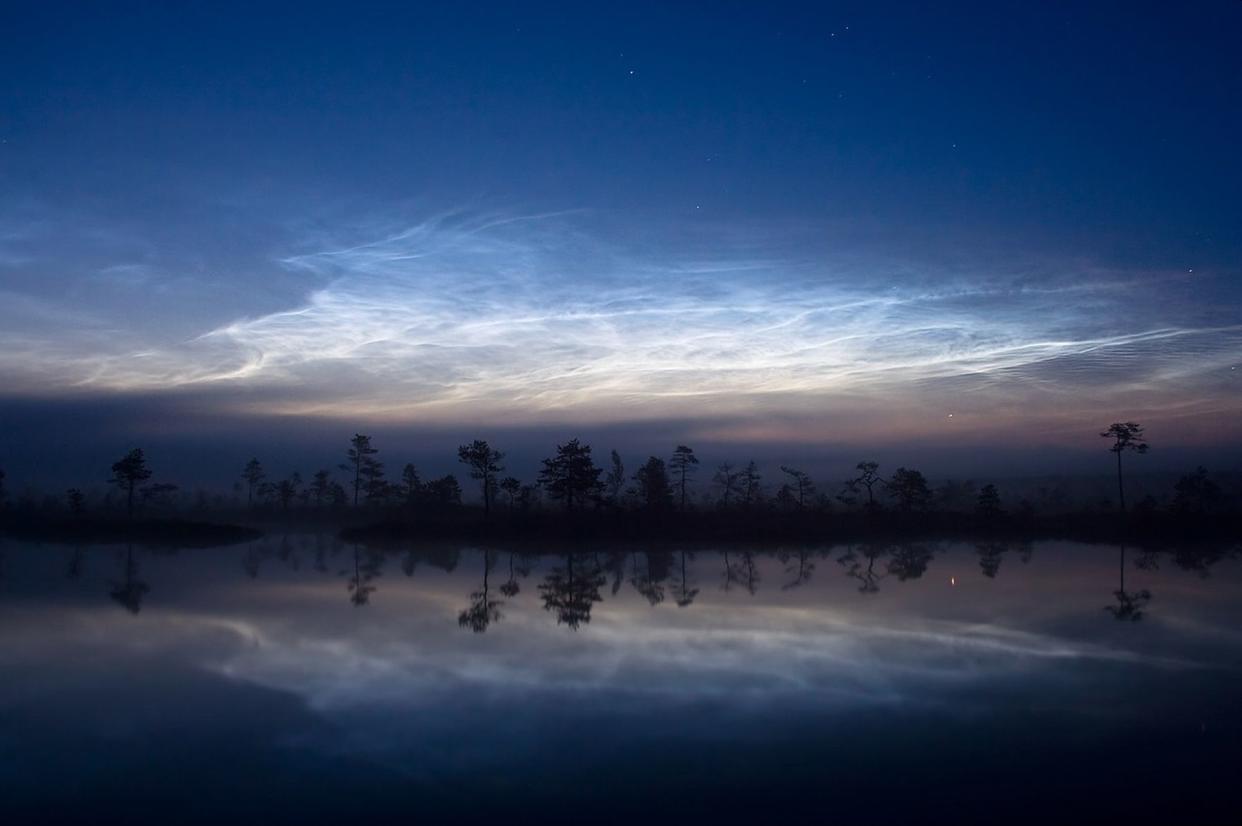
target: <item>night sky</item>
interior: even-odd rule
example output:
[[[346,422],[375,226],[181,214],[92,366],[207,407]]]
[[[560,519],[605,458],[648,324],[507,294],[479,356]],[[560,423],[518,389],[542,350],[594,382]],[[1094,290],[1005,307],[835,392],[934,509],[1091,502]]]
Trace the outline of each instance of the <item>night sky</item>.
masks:
[[[183,477],[226,478],[255,450],[293,467],[333,460],[355,430],[376,433],[381,447],[450,462],[457,440],[481,435],[531,461],[573,434],[645,454],[685,441],[723,454],[836,458],[909,457],[945,469],[1046,472],[1102,450],[1097,432],[1112,420],[1140,420],[1164,456],[1197,463],[1239,454],[1242,439],[1242,2],[1185,3],[763,4],[6,3],[0,73],[0,461],[17,478],[51,483],[137,444],[158,449]]]

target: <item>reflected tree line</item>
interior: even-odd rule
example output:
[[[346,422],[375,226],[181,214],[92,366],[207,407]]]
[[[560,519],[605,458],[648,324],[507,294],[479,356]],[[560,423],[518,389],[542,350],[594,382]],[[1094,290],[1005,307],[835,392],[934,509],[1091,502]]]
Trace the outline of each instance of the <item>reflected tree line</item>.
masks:
[[[703,551],[658,549],[567,553],[546,555],[482,548],[476,554],[482,565],[477,585],[458,614],[458,626],[480,634],[503,619],[505,604],[521,595],[525,583],[541,568],[545,569],[533,592],[558,624],[576,630],[590,622],[593,608],[604,599],[605,588],[615,598],[627,585],[653,607],[666,602],[679,608],[691,607],[712,578],[720,591],[757,595],[764,580],[762,559],[771,560],[780,574],[773,586],[787,592],[809,583],[827,560],[835,563],[833,570],[853,581],[860,595],[878,595],[887,580],[902,583],[922,578],[948,547],[937,543],[898,543],[868,542],[828,548],[798,547],[771,551],[739,550]],[[472,551],[453,544],[413,546],[397,553],[321,535],[302,535],[248,543],[241,555],[241,570],[247,578],[258,579],[269,564],[296,571],[308,565],[313,571],[341,579],[345,598],[357,608],[368,605],[378,590],[386,563],[396,558],[402,573],[411,578],[422,565],[450,573],[456,570],[464,557],[476,558]],[[1123,544],[1118,551],[1117,583],[1106,611],[1118,621],[1135,622],[1145,617],[1153,593],[1127,585],[1127,573],[1158,570],[1166,564],[1207,578],[1218,562],[1239,556],[1240,548],[1189,547],[1170,551],[1144,550],[1134,555]],[[142,552],[131,544],[113,550],[115,570],[108,583],[108,597],[130,613],[138,615],[153,589],[141,571]],[[1031,543],[977,542],[972,547],[980,573],[988,580],[997,578],[1007,557],[1023,565],[1032,561]],[[82,578],[89,554],[83,546],[72,547],[64,571],[69,580]],[[701,564],[704,557],[718,561]]]

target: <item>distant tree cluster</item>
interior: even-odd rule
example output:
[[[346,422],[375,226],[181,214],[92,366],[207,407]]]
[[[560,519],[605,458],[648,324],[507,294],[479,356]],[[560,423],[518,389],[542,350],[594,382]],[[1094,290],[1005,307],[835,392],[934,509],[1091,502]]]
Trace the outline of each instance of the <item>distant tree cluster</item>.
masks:
[[[355,434],[348,442],[344,461],[334,469],[345,473],[344,482],[334,477],[332,468],[319,468],[311,476],[308,484],[297,471],[278,481],[269,480],[260,460],[252,457],[243,467],[241,478],[245,486],[247,507],[277,507],[281,510],[297,507],[318,509],[373,506],[412,506],[440,504],[461,504],[461,486],[453,475],[424,481],[413,463],[406,463],[395,481],[388,479],[377,449],[368,435]],[[484,486],[489,506],[496,486],[490,473]],[[475,442],[473,448],[486,450],[486,442]],[[498,460],[501,455],[496,452],[493,459]],[[462,446],[461,451],[467,451],[470,446]]]
[[[499,510],[509,515],[556,509],[569,514],[624,511],[671,515],[696,511],[722,511],[779,514],[825,514],[839,508],[866,516],[883,512],[907,521],[938,513],[972,514],[982,525],[1002,523],[1011,516],[1031,513],[1034,506],[1026,498],[1008,502],[996,484],[947,481],[934,489],[921,471],[903,466],[886,473],[875,460],[857,461],[853,474],[836,485],[823,485],[803,469],[782,463],[775,484],[767,480],[754,459],[739,465],[727,460],[717,465],[702,487],[694,486],[702,462],[692,447],[677,443],[666,457],[650,456],[630,472],[616,449],[609,452],[605,467],[597,466],[591,446],[575,438],[557,446],[531,481],[506,474],[505,453],[480,438],[457,447],[457,458],[477,487],[485,521]],[[319,467],[307,480],[296,470],[278,478],[271,476],[258,456],[243,463],[233,492],[249,509],[270,511],[371,509],[444,511],[462,505],[463,488],[454,474],[424,480],[415,464],[406,462],[392,479],[371,436],[356,432],[345,446],[343,460],[334,467]],[[110,486],[121,496],[119,508],[128,515],[172,509],[185,500],[175,484],[156,480],[143,449],[132,449],[111,465]],[[1179,479],[1166,503],[1169,514],[1187,518],[1213,516],[1231,508],[1231,499],[1203,466]],[[1117,510],[1128,513],[1123,456],[1149,452],[1141,424],[1118,421],[1101,432],[1115,458]],[[98,505],[80,487],[67,489],[59,506],[79,518]],[[1069,510],[1057,491],[1041,489],[1037,498],[1045,508]],[[1135,514],[1150,514],[1160,505],[1149,496],[1137,504]],[[6,501],[5,474],[0,468],[0,507]],[[103,504],[115,510],[119,507],[110,496]],[[198,506],[206,505],[207,498],[199,493]],[[1110,509],[1105,501],[1096,512]]]

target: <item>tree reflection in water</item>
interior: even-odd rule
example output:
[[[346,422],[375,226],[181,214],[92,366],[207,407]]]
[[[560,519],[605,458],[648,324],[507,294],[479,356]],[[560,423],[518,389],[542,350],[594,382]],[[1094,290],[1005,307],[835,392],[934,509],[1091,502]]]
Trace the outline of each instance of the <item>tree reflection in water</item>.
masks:
[[[328,554],[328,539],[322,534],[317,534],[314,543],[314,569],[319,572],[326,574],[329,570],[327,562]],[[339,549],[339,542],[333,539],[332,544],[332,552],[335,554]]]
[[[755,555],[748,550],[741,551],[730,558],[729,550],[719,551],[724,561],[724,581],[720,585],[720,590],[729,591],[735,585],[740,585],[751,597],[759,590],[759,565],[755,565]]]
[[[687,566],[687,558],[693,559],[693,554],[683,550],[679,552],[680,560],[680,566],[675,570],[672,585],[672,590],[676,606],[683,608],[691,605],[699,593],[700,589],[692,587]]]
[[[665,555],[648,551],[643,554],[644,563],[639,565],[637,551],[632,556],[633,562],[630,583],[648,602],[653,607],[661,603],[664,599],[665,593],[662,580],[667,577],[667,559]]]
[[[531,570],[529,565],[524,559],[520,565],[515,563],[516,555],[512,552],[508,552],[508,578],[500,587],[501,593],[508,598],[512,598],[518,595],[521,589],[518,579],[529,577]]]
[[[545,610],[555,613],[558,624],[566,624],[573,630],[577,630],[581,624],[589,622],[594,603],[601,601],[600,588],[607,582],[601,570],[577,553],[568,553],[565,558],[565,565],[552,568],[539,588]]]
[[[471,593],[469,606],[460,612],[458,618],[459,627],[468,628],[475,633],[484,633],[492,622],[498,622],[502,617],[500,610],[503,601],[490,599],[489,576],[493,564],[492,551],[484,549],[484,566],[481,588]],[[512,581],[513,572],[512,567],[512,554],[510,554],[510,576]]]
[[[610,589],[611,596],[617,596],[625,582],[625,569],[629,554],[623,551],[609,551],[605,572],[612,578]]]
[[[976,552],[979,558],[979,565],[982,572],[987,578],[996,578],[999,572],[1004,553],[1009,549],[1005,543],[997,542],[982,542],[975,545]]]
[[[887,566],[887,571],[896,577],[899,582],[921,578],[934,556],[934,552],[929,546],[919,543],[907,543],[895,547]]]
[[[887,546],[882,543],[862,543],[856,552],[853,546],[848,546],[846,552],[837,560],[845,569],[846,575],[859,581],[859,593],[870,594],[878,593],[880,581],[888,572],[880,573],[875,570],[876,560],[887,552]]]
[[[720,588],[723,592],[729,592],[734,585],[741,585],[744,581],[744,573],[741,563],[732,561],[728,549],[721,551],[723,566],[722,582]]]
[[[804,547],[792,554],[787,551],[778,552],[778,558],[786,567],[786,574],[793,578],[782,586],[782,590],[789,590],[797,587],[809,581],[815,569],[815,564],[811,558],[809,550]]]
[[[123,576],[122,582],[114,583],[109,593],[110,597],[132,614],[138,614],[141,609],[141,604],[144,597],[151,590],[149,584],[141,580],[138,562],[134,555],[132,544],[126,546],[122,564]]]
[[[611,579],[611,594],[616,598],[627,581],[650,606],[660,605],[667,598],[681,608],[691,607],[701,595],[694,565],[703,555],[688,550],[607,551],[560,554],[537,590],[544,608],[573,630],[590,621],[595,604],[602,601],[601,590]],[[335,575],[345,579],[351,605],[358,607],[371,603],[386,557],[384,550],[322,538],[251,542],[244,550],[242,559],[245,576],[257,577],[263,560],[283,559],[288,570],[299,571],[301,550],[314,551],[314,571],[327,570],[329,553],[335,557],[344,552]],[[1145,617],[1153,596],[1149,589],[1129,590],[1126,581],[1128,559],[1138,569],[1155,572],[1170,560],[1178,567],[1208,578],[1215,563],[1237,556],[1239,549],[1232,546],[1190,546],[1158,551],[1142,550],[1136,557],[1121,545],[1115,601],[1104,609],[1118,621],[1137,622]],[[861,594],[876,594],[885,575],[902,582],[920,579],[942,549],[930,543],[891,544],[878,542],[851,545],[836,559]],[[531,575],[533,556],[484,548],[481,584],[469,594],[469,604],[457,613],[459,627],[481,634],[504,617],[503,607],[522,593],[521,580]],[[817,552],[805,547],[797,550],[758,551],[720,550],[720,591],[744,590],[755,596],[766,562],[780,563],[787,577],[780,590],[787,591],[812,581]],[[140,557],[130,544],[119,559],[121,576],[109,583],[109,598],[136,615],[152,587],[141,578]],[[458,544],[424,544],[402,552],[401,565],[408,575],[423,563],[451,574],[464,553]],[[1024,561],[1031,557],[1031,544],[988,541],[965,546],[973,550],[984,577],[999,578],[1005,553],[1015,549]],[[74,545],[67,560],[66,577],[76,580],[83,575],[88,548]],[[504,552],[504,580],[498,586],[491,581]]]
[[[1126,558],[1126,548],[1123,544],[1120,548],[1119,563],[1119,587],[1112,593],[1117,601],[1116,605],[1105,606],[1105,610],[1111,614],[1119,621],[1137,622],[1144,617],[1145,607],[1152,597],[1150,591],[1143,589],[1136,592],[1127,592],[1125,584]]]
[[[355,606],[360,607],[368,604],[372,595],[378,589],[372,582],[381,575],[382,571],[383,556],[381,552],[369,549],[365,554],[360,552],[358,544],[354,542],[352,546],[353,556],[353,572],[347,584],[347,589],[350,595],[350,602]]]
[[[75,544],[72,551],[66,570],[66,577],[71,580],[75,580],[79,579],[84,569],[86,553],[84,549],[81,545]]]

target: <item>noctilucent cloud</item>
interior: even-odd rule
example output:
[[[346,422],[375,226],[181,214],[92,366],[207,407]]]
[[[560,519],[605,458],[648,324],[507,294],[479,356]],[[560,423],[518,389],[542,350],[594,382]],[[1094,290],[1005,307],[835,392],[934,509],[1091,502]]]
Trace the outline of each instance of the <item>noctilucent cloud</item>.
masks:
[[[198,404],[240,423],[284,415],[395,425],[567,426],[711,419],[702,434],[723,442],[874,442],[890,439],[988,443],[1023,427],[1041,441],[1066,445],[1117,419],[1141,419],[1166,445],[1242,439],[1242,163],[1242,3],[1207,2],[1186,7],[983,3],[948,9],[911,4],[627,4],[623,7],[259,4],[31,4],[7,11],[0,83],[0,393],[9,400],[83,404],[192,395]]]

